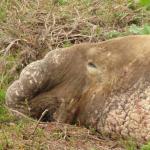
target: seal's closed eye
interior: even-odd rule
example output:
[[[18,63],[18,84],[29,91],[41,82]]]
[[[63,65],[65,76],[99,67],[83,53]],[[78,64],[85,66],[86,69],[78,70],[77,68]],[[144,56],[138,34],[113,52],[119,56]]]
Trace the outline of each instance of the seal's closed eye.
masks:
[[[87,70],[89,75],[91,76],[91,74],[93,78],[93,75],[96,76],[98,75],[99,77],[98,73],[99,75],[99,70],[96,64],[94,63],[92,62],[94,61],[89,61],[87,64]]]
[[[91,62],[90,63],[89,61],[88,66],[93,68],[97,68],[95,64]]]

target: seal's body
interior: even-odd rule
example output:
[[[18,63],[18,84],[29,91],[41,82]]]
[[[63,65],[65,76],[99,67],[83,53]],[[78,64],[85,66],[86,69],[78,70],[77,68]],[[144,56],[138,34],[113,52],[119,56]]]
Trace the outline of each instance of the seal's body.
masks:
[[[20,73],[20,78],[16,81],[8,88],[6,96],[6,103],[12,110],[16,110],[36,118],[40,117],[40,116],[45,109],[49,109],[44,119],[50,121],[54,120],[69,123],[77,123],[81,125],[94,127],[99,132],[113,136],[132,137],[141,142],[150,139],[150,61],[150,36],[126,36],[128,37],[118,38],[98,43],[88,43],[76,45],[68,48],[52,51],[47,54],[43,59],[30,64]]]

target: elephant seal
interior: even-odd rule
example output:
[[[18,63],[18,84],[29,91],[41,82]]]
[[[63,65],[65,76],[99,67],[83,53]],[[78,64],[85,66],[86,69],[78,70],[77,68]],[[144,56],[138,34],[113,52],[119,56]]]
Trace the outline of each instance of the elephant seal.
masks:
[[[50,52],[41,60],[35,61],[24,68],[20,75],[19,79],[13,82],[8,89],[6,95],[6,104],[12,111],[16,110],[34,118],[39,118],[42,113],[46,108],[48,111],[42,119],[46,121],[57,121],[67,123],[74,123],[94,128],[99,132],[112,137],[121,137],[126,138],[130,137],[142,143],[145,141],[150,140],[150,35],[136,35],[134,36],[128,36],[114,39],[98,43],[87,43],[75,45],[71,47],[56,50]]]

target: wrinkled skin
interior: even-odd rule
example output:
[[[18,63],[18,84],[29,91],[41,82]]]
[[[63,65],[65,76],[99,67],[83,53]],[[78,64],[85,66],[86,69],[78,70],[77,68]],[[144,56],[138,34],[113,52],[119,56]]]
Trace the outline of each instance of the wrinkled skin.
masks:
[[[142,143],[150,139],[150,36],[126,36],[128,37],[119,38],[99,43],[94,43],[90,44],[88,43],[76,45],[68,48],[52,51],[50,52],[41,60],[36,61],[28,65],[21,73],[19,79],[10,85],[7,91],[6,98],[6,103],[11,110],[16,110],[37,119],[39,118],[44,110],[48,109],[47,113],[42,119],[46,121],[58,121],[68,123],[75,123],[80,125],[84,125],[88,127],[92,127],[102,134],[111,136],[112,138],[119,137],[127,138],[130,137]]]

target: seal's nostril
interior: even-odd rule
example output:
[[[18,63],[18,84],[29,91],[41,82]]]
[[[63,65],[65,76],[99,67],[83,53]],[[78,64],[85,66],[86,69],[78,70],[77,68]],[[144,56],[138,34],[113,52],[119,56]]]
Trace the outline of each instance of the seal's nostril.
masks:
[[[97,68],[95,64],[91,62],[89,62],[88,65],[89,66],[93,68]]]

